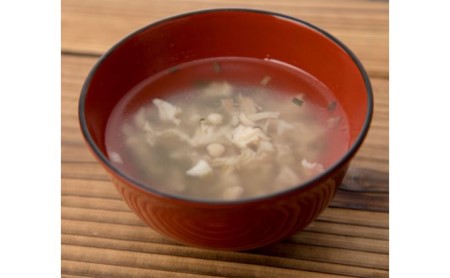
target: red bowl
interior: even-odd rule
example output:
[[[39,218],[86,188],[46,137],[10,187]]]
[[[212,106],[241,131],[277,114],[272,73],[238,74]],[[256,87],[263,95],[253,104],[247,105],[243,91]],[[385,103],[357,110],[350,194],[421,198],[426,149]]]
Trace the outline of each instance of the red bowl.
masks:
[[[293,235],[313,221],[330,203],[347,170],[350,161],[364,140],[370,125],[373,108],[373,96],[369,79],[362,65],[353,53],[342,43],[326,32],[304,21],[272,12],[237,9],[219,9],[194,12],[173,17],[154,23],[135,32],[123,39],[102,56],[88,76],[82,89],[79,105],[79,118],[82,131],[89,148],[111,177],[113,183],[130,208],[151,228],[184,244],[201,247],[230,250],[251,249],[272,243]],[[348,116],[350,135],[350,148],[338,161],[316,178],[285,191],[260,197],[235,201],[206,201],[183,198],[149,188],[123,173],[112,165],[107,157],[105,145],[105,130],[108,118],[114,106],[124,94],[141,81],[163,70],[179,64],[199,59],[225,56],[261,58],[269,57],[302,69],[319,79],[332,90]]]

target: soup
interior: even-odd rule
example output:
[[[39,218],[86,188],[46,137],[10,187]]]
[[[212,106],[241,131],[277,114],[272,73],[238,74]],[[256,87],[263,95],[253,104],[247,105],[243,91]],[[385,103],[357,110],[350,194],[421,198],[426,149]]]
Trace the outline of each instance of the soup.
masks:
[[[126,93],[113,110],[108,120],[105,142],[109,158],[114,166],[133,179],[150,188],[174,195],[207,200],[238,200],[270,194],[300,185],[318,175],[335,162],[346,152],[349,146],[349,135],[347,118],[332,92],[322,83],[304,71],[274,60],[234,57],[200,60],[178,65],[146,79]]]

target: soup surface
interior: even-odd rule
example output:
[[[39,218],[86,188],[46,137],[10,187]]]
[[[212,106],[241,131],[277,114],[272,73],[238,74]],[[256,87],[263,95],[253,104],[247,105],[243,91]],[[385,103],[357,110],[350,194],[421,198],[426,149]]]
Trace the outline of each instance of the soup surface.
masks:
[[[276,61],[236,57],[224,57],[191,62],[168,69],[143,81],[126,93],[113,110],[108,121],[106,132],[106,146],[109,158],[114,166],[130,177],[148,187],[162,192],[206,200],[234,200],[265,195],[297,186],[319,174],[339,159],[349,147],[349,136],[347,119],[341,107],[327,87],[308,73]]]

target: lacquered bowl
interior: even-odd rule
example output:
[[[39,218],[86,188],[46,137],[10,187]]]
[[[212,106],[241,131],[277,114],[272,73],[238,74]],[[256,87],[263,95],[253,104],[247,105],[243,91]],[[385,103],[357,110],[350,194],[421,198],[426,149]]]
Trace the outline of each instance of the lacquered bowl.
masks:
[[[236,9],[198,11],[176,16],[151,24],[125,37],[101,57],[89,74],[82,89],[79,105],[79,118],[82,132],[89,148],[110,176],[114,185],[130,208],[149,226],[160,233],[186,245],[227,250],[240,250],[257,248],[291,236],[312,222],[330,203],[347,170],[350,161],[364,140],[370,125],[373,107],[373,96],[368,76],[356,56],[342,43],[326,32],[304,21],[272,12]],[[107,156],[105,145],[105,129],[108,118],[113,107],[126,92],[145,78],[175,65],[198,59],[225,56],[263,58],[269,57],[302,69],[319,79],[333,91],[348,117],[351,143],[347,152],[327,170],[312,180],[288,190],[264,196],[236,201],[206,201],[189,199],[160,192],[136,181],[113,166]]]

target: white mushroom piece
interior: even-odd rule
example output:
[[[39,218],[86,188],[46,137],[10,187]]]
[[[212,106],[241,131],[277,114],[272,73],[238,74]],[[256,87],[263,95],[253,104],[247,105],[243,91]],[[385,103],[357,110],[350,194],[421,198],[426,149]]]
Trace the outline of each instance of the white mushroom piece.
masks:
[[[304,158],[301,162],[302,166],[310,170],[313,170],[317,172],[323,172],[324,170],[324,168],[322,164],[315,162],[309,162],[305,159]]]
[[[137,112],[134,117],[133,119],[135,126],[139,128],[143,128],[145,124],[146,120],[145,109],[144,107],[141,107]]]
[[[196,177],[203,177],[207,175],[212,173],[212,169],[210,165],[205,160],[201,160],[197,162],[197,164],[187,171],[186,170],[186,174],[189,176]]]
[[[238,97],[238,101],[240,108],[241,112],[245,113],[246,114],[251,114],[256,113],[262,109],[259,105],[255,103],[253,99],[249,98],[250,97],[242,96],[241,93]]]
[[[181,120],[176,118],[178,114],[182,112],[180,108],[173,105],[166,101],[156,98],[153,101],[153,103],[158,109],[159,118],[163,121],[170,122],[174,123],[175,125],[179,125],[181,121]]]
[[[233,144],[240,148],[244,148],[248,146],[250,144],[258,144],[261,139],[266,140],[270,140],[270,138],[265,135],[260,128],[246,126],[241,124],[240,123],[233,131],[231,135],[231,140]]]
[[[220,126],[220,127],[212,125],[205,123],[207,121],[202,121],[192,137],[191,136],[190,142],[191,146],[195,147],[199,146],[208,145],[212,143],[222,143],[226,141],[226,137],[230,132],[230,126]]]
[[[239,116],[238,118],[240,123],[241,123],[246,126],[250,126],[252,127],[256,125],[255,122],[249,119],[246,114],[241,112],[240,114],[239,112]]]
[[[280,113],[281,112],[272,112],[268,111],[266,112],[262,112],[248,115],[247,118],[252,121],[255,122],[268,119],[276,119],[279,117]]]
[[[214,125],[219,125],[223,123],[223,116],[221,114],[215,113],[211,113],[206,117],[206,121],[211,124]]]
[[[218,157],[222,155],[225,151],[225,146],[219,143],[212,143],[207,146],[207,148],[208,154],[213,157]]]

